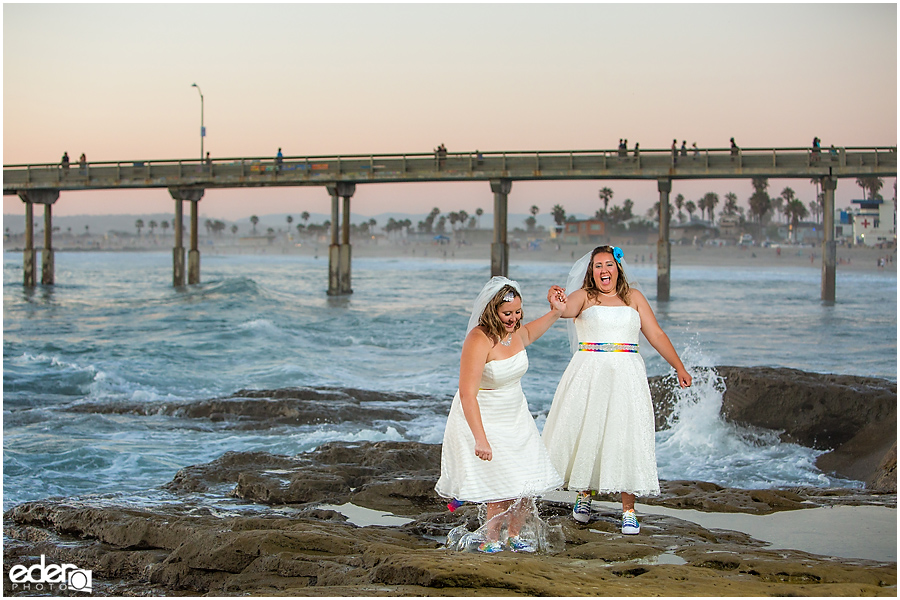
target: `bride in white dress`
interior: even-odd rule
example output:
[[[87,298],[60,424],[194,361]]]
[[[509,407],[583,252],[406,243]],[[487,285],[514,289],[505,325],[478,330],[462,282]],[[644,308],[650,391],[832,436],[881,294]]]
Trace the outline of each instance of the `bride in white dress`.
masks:
[[[577,261],[570,274],[566,297],[561,288],[553,285],[547,297],[566,298],[567,304],[562,317],[573,318],[577,339],[570,335],[574,354],[557,388],[542,434],[553,464],[563,477],[567,488],[578,492],[572,518],[585,524],[591,519],[591,490],[608,493],[621,492],[623,508],[622,533],[637,534],[641,528],[634,513],[635,495],[658,495],[659,491],[655,453],[655,421],[644,361],[638,351],[639,334],[643,333],[647,340],[676,371],[681,388],[691,386],[691,378],[668,337],[659,325],[648,302],[641,292],[629,286],[622,265],[622,249],[601,245]]]
[[[467,502],[488,503],[484,542],[478,546],[481,552],[497,552],[507,547],[515,551],[534,552],[534,545],[519,537],[519,531],[531,507],[521,500],[558,488],[563,480],[553,467],[529,409],[520,382],[529,365],[525,347],[540,337],[562,314],[566,302],[555,295],[551,302],[552,310],[535,320],[523,325],[522,296],[517,282],[502,277],[494,277],[484,287],[475,301],[461,355],[459,388],[452,402],[443,439],[440,477],[435,488],[439,496]],[[505,524],[508,536],[505,543],[498,538]]]

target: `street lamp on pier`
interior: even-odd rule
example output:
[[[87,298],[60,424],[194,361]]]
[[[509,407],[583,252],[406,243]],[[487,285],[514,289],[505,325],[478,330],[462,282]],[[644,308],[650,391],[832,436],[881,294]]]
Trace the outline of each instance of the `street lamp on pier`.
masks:
[[[199,86],[195,83],[193,83],[192,86],[197,88],[200,95],[201,105],[201,131],[200,135],[201,139],[201,149],[200,158],[202,162],[204,155],[204,139],[205,135],[204,116],[204,101],[202,92]]]

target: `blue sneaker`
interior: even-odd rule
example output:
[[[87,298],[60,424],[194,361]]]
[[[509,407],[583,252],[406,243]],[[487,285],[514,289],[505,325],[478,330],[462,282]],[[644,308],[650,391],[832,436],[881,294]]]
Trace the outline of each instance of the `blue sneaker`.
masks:
[[[532,543],[517,536],[512,536],[508,538],[508,544],[511,550],[515,552],[523,552],[532,553],[536,552],[536,549]]]
[[[591,496],[590,491],[581,491],[583,492],[578,492],[573,509],[572,517],[578,522],[583,523],[587,523],[590,521],[591,513]]]
[[[622,533],[626,535],[635,535],[640,533],[640,525],[636,517],[634,510],[630,510],[623,512],[622,523]]]

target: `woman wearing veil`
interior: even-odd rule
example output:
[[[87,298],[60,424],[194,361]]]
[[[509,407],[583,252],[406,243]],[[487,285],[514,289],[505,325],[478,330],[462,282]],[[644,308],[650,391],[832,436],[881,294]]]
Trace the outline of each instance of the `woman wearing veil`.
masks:
[[[563,477],[567,488],[578,492],[572,518],[581,523],[589,523],[591,512],[591,492],[621,493],[623,509],[622,534],[637,534],[641,529],[634,512],[635,495],[658,495],[660,490],[655,456],[655,421],[644,361],[638,352],[639,333],[643,333],[646,339],[676,371],[681,388],[690,386],[692,380],[668,337],[659,325],[648,302],[641,292],[629,286],[624,269],[623,253],[619,247],[598,246],[577,261],[570,272],[565,293],[557,286],[552,286],[547,296],[552,304],[554,295],[567,301],[562,317],[573,319],[568,324],[573,356],[557,388],[543,431],[543,438],[554,466]]]
[[[443,439],[440,477],[435,487],[439,496],[466,502],[487,503],[484,540],[477,548],[483,552],[498,552],[507,547],[515,551],[534,552],[535,543],[518,535],[531,506],[523,500],[559,487],[563,480],[552,466],[519,382],[529,366],[525,348],[540,337],[558,319],[565,307],[565,301],[556,295],[551,301],[552,310],[535,320],[523,325],[522,295],[518,283],[503,277],[492,277],[475,300],[461,354],[459,387],[452,402]],[[506,542],[500,540],[501,529],[506,525]]]

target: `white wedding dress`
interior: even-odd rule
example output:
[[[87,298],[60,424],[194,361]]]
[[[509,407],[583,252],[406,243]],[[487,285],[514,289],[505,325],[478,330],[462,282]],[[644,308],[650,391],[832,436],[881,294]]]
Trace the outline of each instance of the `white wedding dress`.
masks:
[[[569,490],[594,490],[600,492],[626,492],[641,496],[658,495],[660,491],[655,454],[655,420],[644,361],[638,352],[610,352],[576,351],[558,385],[543,431],[543,439],[551,457],[552,464],[563,477]],[[604,306],[594,305],[584,310],[574,321],[579,341],[600,344],[638,344],[641,324],[639,312],[628,306]]]
[[[474,455],[474,437],[465,418],[458,391],[453,399],[443,439],[440,476],[435,489],[440,496],[470,502],[490,502],[535,496],[562,486],[562,479],[552,466],[546,449],[528,407],[520,382],[528,367],[527,354],[524,350],[506,359],[491,361],[485,364],[477,399],[487,439],[492,449],[492,461],[483,461]]]

